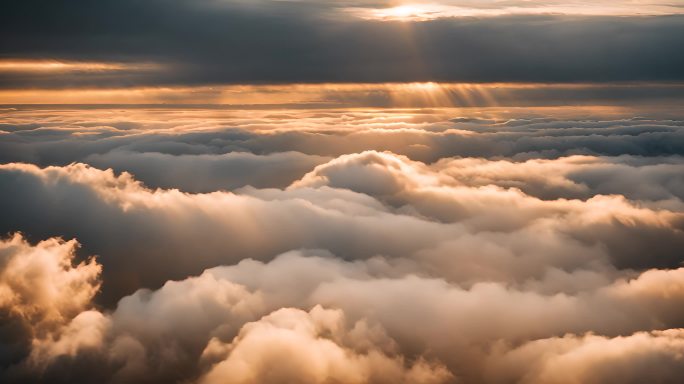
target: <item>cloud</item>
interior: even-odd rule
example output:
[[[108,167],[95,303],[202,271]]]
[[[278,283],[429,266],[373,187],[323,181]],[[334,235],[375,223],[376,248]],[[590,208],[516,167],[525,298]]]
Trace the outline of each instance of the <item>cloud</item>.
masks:
[[[0,240],[0,317],[3,321],[1,334],[4,346],[0,355],[0,367],[4,368],[10,363],[17,361],[26,350],[47,341],[74,317],[81,316],[82,311],[89,307],[100,286],[99,276],[102,268],[92,259],[72,265],[77,244],[74,240],[66,241],[56,238],[43,241],[35,245],[30,245],[19,233],[9,238]],[[81,334],[81,340],[85,337],[79,326],[73,331]],[[74,347],[62,345],[57,348],[62,350]]]
[[[560,1],[494,1],[482,2],[455,0],[457,1],[431,1],[414,1],[397,5],[390,2],[369,2],[358,4],[359,8],[349,8],[348,11],[362,18],[374,20],[409,22],[434,20],[444,18],[475,17],[491,17],[515,14],[552,14],[630,16],[635,16],[671,14],[680,14],[681,10],[675,3],[663,3],[643,1],[633,4],[627,4],[615,1],[583,2],[576,2],[571,5]]]
[[[30,347],[25,358],[6,372],[9,379],[32,380],[38,378],[59,382],[68,378],[68,367],[78,368],[84,359],[100,366],[78,373],[84,375],[107,372],[115,382],[131,380],[177,378],[179,366],[184,368],[183,376],[195,374],[202,365],[209,366],[199,381],[203,383],[230,380],[237,382],[277,382],[294,379],[316,382],[339,380],[350,382],[391,382],[397,380],[420,383],[443,383],[451,376],[444,367],[420,360],[410,364],[399,354],[393,341],[378,328],[359,320],[348,330],[342,312],[314,306],[309,312],[291,308],[275,310],[271,298],[225,279],[206,274],[180,282],[168,282],[157,292],[141,291],[122,300],[114,312],[105,314],[93,309],[90,300],[97,287],[97,276],[100,266],[96,263],[72,265],[74,240],[67,243],[54,238],[31,247],[19,234],[3,243],[4,252],[10,259],[4,266],[0,279],[4,296],[13,300],[4,299],[1,307],[21,319],[31,331],[25,340]],[[16,275],[26,275],[23,261],[39,253],[41,264],[59,264],[63,274],[29,274],[33,285],[55,291],[55,281],[61,286],[64,279],[76,292],[75,301],[61,300],[45,301],[35,300],[36,292],[16,283]],[[222,343],[214,334],[229,334],[238,332],[232,343]],[[30,313],[22,312],[21,302],[29,302],[34,310]],[[48,317],[54,312],[60,314],[56,320]],[[282,359],[288,359],[292,364],[282,365]],[[318,359],[311,361],[310,352]],[[271,344],[267,351],[261,348]],[[198,313],[203,320],[197,321]]]
[[[175,190],[147,189],[129,174],[118,175],[79,164],[41,169],[27,164],[1,165],[0,180],[11,188],[4,189],[0,200],[3,211],[9,214],[0,229],[7,232],[19,230],[41,237],[60,235],[80,238],[87,253],[98,254],[106,267],[104,292],[110,301],[141,286],[156,286],[171,278],[180,278],[208,267],[237,261],[246,255],[263,261],[294,248],[324,248],[345,259],[367,259],[377,255],[399,260],[419,258],[420,269],[455,279],[501,278],[519,283],[529,278],[539,278],[553,268],[571,271],[600,267],[604,270],[677,266],[681,260],[676,250],[682,245],[681,212],[659,207],[646,208],[619,196],[598,195],[585,200],[542,200],[517,190],[493,186],[464,186],[421,163],[388,153],[369,152],[342,157],[320,166],[286,190],[243,188],[231,193],[186,194]],[[469,261],[470,275],[452,268],[439,270],[457,260]],[[125,243],[111,240],[111,231],[126,239]],[[518,273],[502,272],[503,264]],[[46,215],[40,222],[29,218]],[[482,255],[472,260],[472,251]],[[483,241],[488,247],[477,247]]]
[[[342,155],[370,150],[388,151],[427,163],[437,162],[444,158],[469,157],[516,161],[554,158],[579,154],[606,157],[602,161],[616,166],[590,166],[596,169],[592,175],[584,166],[587,175],[576,183],[586,182],[606,193],[618,192],[634,199],[664,198],[675,191],[678,178],[673,175],[671,183],[662,181],[678,169],[684,146],[684,133],[681,120],[665,107],[657,112],[658,117],[640,118],[628,117],[641,113],[655,114],[651,108],[591,108],[546,110],[494,108],[475,120],[463,109],[397,111],[393,110],[348,111],[342,114],[335,110],[288,110],[276,112],[271,110],[163,109],[130,108],[125,110],[106,108],[79,108],[77,113],[64,113],[53,110],[7,110],[0,147],[0,162],[28,162],[43,166],[84,162],[99,167],[131,172],[150,187],[179,188],[184,191],[207,192],[218,189],[232,189],[249,184],[261,188],[286,186],[322,162]],[[605,177],[626,180],[646,170],[653,176],[642,175],[654,182],[628,186],[623,180],[620,191],[599,180]],[[538,192],[545,197],[586,197],[595,192],[575,191]],[[532,184],[527,186],[521,181],[507,186],[517,186],[532,194]],[[649,162],[648,157],[657,157],[662,164]],[[530,170],[533,161],[523,167]],[[472,159],[468,165],[473,166],[477,159]],[[649,183],[655,190],[646,191]],[[505,169],[517,168],[515,163]]]
[[[600,104],[613,105],[642,103],[647,104],[675,104],[684,94],[684,84],[673,82],[560,83],[518,82],[500,83],[456,83],[452,82],[368,83],[280,84],[185,85],[157,87],[135,85],[127,88],[118,88],[101,79],[93,79],[94,75],[79,75],[78,79],[102,83],[100,88],[0,89],[0,103],[13,105],[32,104],[53,104],[56,99],[62,104],[77,105],[87,104],[104,106],[125,105],[130,108],[140,104],[157,107],[182,106],[195,108],[224,106],[253,108],[274,107],[299,108],[303,107],[326,108],[400,107],[409,108],[520,106],[560,106],[571,105],[584,106]],[[39,80],[42,86],[51,85],[49,75],[45,75]],[[35,73],[23,81],[33,80],[37,81]],[[4,62],[0,59],[0,74]]]
[[[59,59],[65,61],[151,63],[162,67],[157,71],[136,71],[122,75],[68,76],[0,76],[0,85],[7,89],[35,88],[110,87],[271,83],[392,82],[433,81],[476,82],[681,81],[683,59],[680,40],[675,37],[682,34],[681,15],[640,16],[505,15],[493,18],[459,18],[410,23],[363,20],[338,7],[342,4],[317,1],[313,2],[175,1],[110,1],[95,7],[86,2],[33,1],[11,4],[0,18],[3,57],[27,59]],[[225,36],[243,36],[239,39],[226,39]],[[80,20],[91,20],[85,26]]]
[[[684,337],[682,328],[662,331],[641,332],[628,336],[609,338],[593,335],[586,335],[582,337],[571,336],[533,341],[515,349],[506,351],[500,356],[492,357],[490,371],[493,382],[504,382],[522,377],[521,383],[590,383],[655,381],[666,383],[676,383],[682,376],[682,353],[684,346]]]
[[[117,171],[127,171],[133,173],[151,187],[168,188],[177,188],[189,192],[210,192],[220,190],[230,190],[249,185],[259,188],[270,187],[281,188],[285,187],[315,166],[328,160],[326,157],[304,154],[295,152],[277,153],[260,156],[249,153],[235,152],[217,155],[202,154],[198,155],[174,155],[152,152],[144,152],[111,151],[104,154],[89,155],[84,161],[101,168],[112,168]]]
[[[574,155],[557,159],[531,159],[519,162],[504,160],[494,161],[476,158],[442,159],[434,167],[456,179],[457,183],[472,186],[496,185],[511,188],[519,188],[528,194],[546,199],[569,198],[586,198],[599,194],[619,194],[634,200],[684,200],[681,176],[684,170],[676,158],[648,158],[627,156],[615,157],[603,157]],[[633,183],[634,179],[642,180],[642,183]]]
[[[295,381],[307,383],[320,383],[332,381],[351,383],[389,383],[396,382],[419,383],[444,383],[452,376],[444,367],[430,365],[421,360],[407,368],[402,358],[388,356],[371,343],[383,342],[384,335],[377,335],[377,330],[370,329],[363,323],[356,323],[351,331],[345,331],[341,311],[326,310],[317,305],[309,313],[293,309],[281,309],[255,322],[246,324],[235,339],[228,345],[212,339],[202,355],[209,356],[223,353],[227,357],[212,367],[199,382],[205,384],[229,381],[237,383],[273,383]],[[345,346],[346,343],[357,344],[366,351],[359,353]]]
[[[0,258],[0,381],[11,383],[119,383],[306,382],[511,383],[680,381],[684,292],[684,215],[680,118],[672,110],[632,107],[454,110],[274,109],[80,108],[56,112],[55,107],[4,109],[0,138]]]
[[[2,261],[0,306],[12,316],[16,316],[31,324],[35,324],[37,328],[49,328],[51,324],[59,324],[74,314],[80,312],[91,300],[99,288],[97,281],[101,268],[92,260],[82,262],[72,268],[71,264],[77,244],[74,240],[66,242],[56,239],[52,239],[38,243],[36,246],[30,246],[19,234],[1,242],[2,252]]]
[[[646,271],[631,278],[615,278],[580,292],[564,294],[547,294],[485,281],[468,288],[440,279],[401,271],[381,259],[348,262],[319,251],[299,251],[281,255],[267,263],[246,259],[235,265],[217,267],[181,281],[169,281],[157,290],[142,290],[123,298],[112,311],[99,311],[86,302],[66,316],[43,337],[28,336],[30,346],[25,356],[5,371],[5,378],[32,381],[40,371],[40,380],[59,382],[75,378],[113,382],[165,382],[182,380],[206,383],[228,380],[236,382],[279,382],[292,377],[309,382],[336,380],[352,382],[393,382],[397,380],[414,383],[463,382],[501,383],[514,381],[531,382],[637,380],[654,374],[666,381],[680,377],[681,330],[673,328],[683,320],[680,308],[684,298],[684,269]],[[57,247],[43,248],[45,243],[69,244],[52,239],[32,247],[18,236],[8,242],[20,243],[25,249],[13,257],[40,250],[47,259],[64,260],[64,250]],[[64,272],[74,274],[98,265],[71,265],[72,253]],[[32,292],[11,287],[8,292],[25,301]],[[71,302],[36,302],[42,308],[71,306]],[[19,264],[9,264],[1,278],[18,273]],[[35,282],[40,284],[53,279],[52,275],[39,275]],[[93,287],[96,283],[87,272],[81,281]]]

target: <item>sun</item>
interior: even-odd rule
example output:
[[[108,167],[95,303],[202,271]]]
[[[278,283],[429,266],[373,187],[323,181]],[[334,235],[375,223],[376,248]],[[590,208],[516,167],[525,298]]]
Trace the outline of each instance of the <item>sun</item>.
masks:
[[[425,21],[434,19],[438,17],[438,13],[437,11],[426,6],[406,4],[394,7],[374,10],[373,9],[371,18],[389,21],[403,21],[407,22],[412,21]]]

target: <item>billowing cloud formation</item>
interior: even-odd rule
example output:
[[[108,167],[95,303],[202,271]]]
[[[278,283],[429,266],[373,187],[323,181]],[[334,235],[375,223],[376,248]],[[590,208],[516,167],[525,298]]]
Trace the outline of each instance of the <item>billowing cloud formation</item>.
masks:
[[[224,359],[213,366],[199,383],[222,383],[228,381],[238,383],[271,382],[289,382],[320,383],[334,381],[349,383],[385,382],[436,383],[446,382],[451,376],[444,367],[433,367],[420,360],[407,369],[402,358],[390,358],[377,348],[392,341],[375,329],[368,329],[364,322],[356,323],[352,330],[346,331],[342,322],[341,311],[327,311],[316,305],[309,313],[292,309],[281,309],[253,323],[246,324],[235,339],[228,346],[212,338],[202,357],[210,358],[225,355]],[[366,351],[361,353],[345,348],[344,343]]]
[[[79,316],[84,309],[91,305],[91,301],[99,288],[99,274],[102,268],[92,260],[72,266],[72,261],[77,244],[74,240],[66,242],[58,239],[50,239],[31,246],[18,234],[8,239],[0,241],[0,319],[2,319],[2,329],[1,333],[3,344],[0,364],[6,369],[7,364],[18,360],[26,350],[50,339],[53,333],[58,332],[73,318]],[[61,350],[73,348],[64,344],[56,347]]]
[[[617,279],[575,294],[544,294],[507,287],[499,283],[479,283],[467,289],[440,279],[399,273],[381,260],[345,262],[327,255],[294,252],[283,255],[266,264],[247,259],[234,266],[209,269],[199,276],[167,283],[157,291],[142,290],[122,299],[113,311],[103,313],[83,304],[81,313],[70,313],[43,337],[33,336],[27,358],[10,367],[8,377],[29,380],[36,375],[53,383],[68,379],[73,371],[82,379],[119,382],[197,380],[201,383],[226,382],[281,382],[291,379],[313,383],[330,381],[439,383],[456,381],[494,383],[517,382],[610,382],[616,380],[637,381],[658,376],[664,382],[675,382],[680,378],[684,338],[680,329],[667,329],[683,322],[684,316],[679,309],[684,301],[684,269],[647,271],[629,280]],[[89,265],[66,266],[64,270],[82,284],[93,286]],[[54,247],[42,250],[44,263],[64,262],[63,248]],[[17,237],[9,242],[22,244],[10,257],[17,258],[36,251]],[[18,299],[26,299],[27,291],[9,289]],[[3,276],[15,273],[16,263],[3,269]],[[63,303],[38,303],[47,307],[70,305]],[[39,328],[41,324],[25,320],[30,327]],[[582,335],[591,330],[602,335]],[[39,278],[55,280],[46,274]]]
[[[103,365],[91,370],[92,380],[108,370],[115,382],[148,381],[153,378],[178,379],[175,366],[202,365],[207,367],[198,382],[209,383],[230,381],[237,383],[297,381],[319,383],[335,380],[352,383],[391,382],[441,383],[452,377],[445,367],[420,360],[410,363],[397,353],[398,346],[378,327],[371,327],[360,319],[348,330],[341,310],[326,310],[316,305],[308,312],[291,308],[277,310],[259,319],[260,313],[265,313],[278,302],[260,292],[208,274],[177,283],[168,283],[158,292],[141,292],[123,299],[114,313],[104,314],[90,308],[89,300],[97,288],[95,279],[100,266],[93,262],[72,266],[74,241],[63,243],[55,238],[31,247],[18,235],[2,243],[5,258],[1,278],[3,297],[0,308],[27,328],[30,351],[24,362],[8,367],[9,379],[59,381],[69,379],[63,373],[64,365],[79,364],[79,358]],[[39,290],[29,290],[16,276],[28,277]],[[216,336],[232,334],[239,330],[232,343],[224,343]],[[31,264],[39,273],[26,273],[23,263]],[[145,320],[139,316],[146,311],[149,315]],[[52,296],[39,301],[38,295]],[[30,311],[21,303],[30,303]],[[189,305],[196,307],[191,315]],[[9,362],[3,357],[3,366]]]
[[[41,169],[31,165],[13,164],[0,166],[0,181],[13,187],[2,190],[0,205],[12,220],[2,221],[2,231],[20,230],[39,236],[79,236],[87,251],[100,255],[107,274],[105,290],[113,289],[119,294],[138,285],[157,285],[168,279],[199,272],[206,267],[239,260],[246,255],[265,261],[278,253],[297,248],[323,248],[347,259],[367,258],[377,255],[399,258],[425,258],[426,268],[438,270],[458,260],[471,260],[457,268],[448,268],[453,278],[469,279],[500,274],[507,280],[520,281],[546,273],[546,269],[553,266],[570,272],[598,262],[610,266],[637,268],[652,266],[676,266],[681,260],[678,250],[683,244],[681,211],[659,207],[649,208],[632,203],[623,197],[598,195],[587,200],[542,200],[519,191],[496,186],[474,187],[439,181],[445,176],[429,169],[426,165],[387,153],[368,152],[343,157],[320,166],[286,190],[245,188],[236,193],[185,194],[174,190],[151,190],[142,186],[128,174],[118,176],[79,164]],[[501,271],[505,259],[520,274]],[[127,241],[109,241],[112,230]],[[482,242],[493,245],[490,251],[476,250]],[[50,215],[41,221],[32,220],[48,211]],[[478,271],[464,272],[469,263]],[[473,251],[482,255],[471,261]],[[520,262],[529,258],[530,266]]]
[[[684,373],[682,369],[682,352],[684,337],[682,329],[673,329],[664,331],[641,332],[625,337],[609,338],[591,335],[581,337],[569,336],[535,341],[491,359],[492,376],[503,382],[518,380],[523,383],[565,383],[654,382],[674,383],[679,381]]]
[[[0,136],[0,261],[0,378],[3,382],[206,383],[350,382],[355,383],[594,383],[659,381],[673,384],[682,381],[684,306],[684,170],[681,117],[671,110],[648,107],[493,109],[383,109],[213,109],[21,108],[4,110]]]

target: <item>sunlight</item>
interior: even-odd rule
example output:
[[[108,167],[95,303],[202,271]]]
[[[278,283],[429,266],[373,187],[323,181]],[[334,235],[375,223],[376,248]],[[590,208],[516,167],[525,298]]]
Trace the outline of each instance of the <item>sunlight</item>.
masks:
[[[433,6],[427,5],[416,5],[406,4],[390,8],[372,10],[370,13],[369,18],[373,19],[377,19],[385,21],[399,21],[403,22],[432,20],[440,17],[440,11]]]
[[[662,4],[649,1],[641,2],[602,1],[596,2],[580,1],[570,3],[555,1],[529,2],[501,2],[500,6],[494,7],[469,2],[441,3],[403,4],[387,8],[347,8],[347,11],[362,19],[381,21],[416,22],[429,21],[444,18],[483,17],[493,17],[509,15],[548,15],[553,14],[562,15],[607,16],[634,16],[682,14],[684,9],[674,4]]]
[[[12,59],[0,59],[0,72],[78,72],[111,71],[136,70],[150,70],[160,68],[160,65],[151,63],[123,63],[101,62],[68,61],[50,60]]]

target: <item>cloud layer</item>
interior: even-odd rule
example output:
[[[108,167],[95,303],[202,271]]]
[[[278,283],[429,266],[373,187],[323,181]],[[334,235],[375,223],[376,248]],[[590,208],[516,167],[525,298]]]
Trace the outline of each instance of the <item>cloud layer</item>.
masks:
[[[215,109],[21,108],[4,110],[0,131],[0,303],[0,377],[3,382],[229,383],[543,383],[680,382],[683,376],[684,306],[684,164],[682,118],[675,111],[646,107],[435,109]]]
[[[388,21],[381,17],[370,17],[397,2],[261,1],[114,0],[100,1],[96,7],[88,1],[55,1],[31,0],[9,4],[0,17],[0,56],[13,59],[59,59],[63,61],[101,62],[125,67],[116,71],[62,73],[28,72],[0,73],[0,87],[7,89],[56,88],[119,88],[147,86],[286,83],[451,81],[458,82],[533,82],[683,81],[683,63],[681,7],[671,2],[625,3],[612,1],[574,2],[575,7],[559,7],[559,2],[468,2],[463,9],[453,2],[435,1],[441,10],[421,13],[434,16],[454,14],[454,9],[467,17]],[[496,17],[481,17],[492,11]]]
[[[681,376],[683,330],[672,328],[684,320],[679,308],[684,300],[684,270],[648,270],[628,280],[620,278],[573,294],[544,294],[489,281],[465,288],[440,278],[399,273],[381,260],[348,262],[315,253],[291,252],[266,263],[245,259],[235,266],[212,268],[196,277],[167,283],[156,291],[142,290],[123,298],[112,311],[100,312],[86,302],[72,303],[59,319],[48,324],[41,319],[10,312],[27,331],[30,349],[26,358],[5,372],[8,379],[58,381],[73,379],[119,382],[195,380],[201,383],[226,382],[285,382],[292,380],[315,383],[337,380],[348,382],[379,382],[445,383],[454,381],[496,383],[519,382],[635,382],[656,377],[663,382],[676,382]],[[96,264],[70,265],[74,244],[51,240],[32,247],[17,236],[2,243],[10,262],[2,271],[3,281],[17,270],[16,260],[37,252],[45,254],[36,265],[61,264],[62,273],[37,277],[33,281],[49,289],[66,281],[95,289]],[[34,306],[44,314],[64,305],[38,301]],[[3,290],[20,300],[30,293],[15,285]],[[3,311],[14,307],[3,302]],[[665,331],[648,331],[654,326]]]

